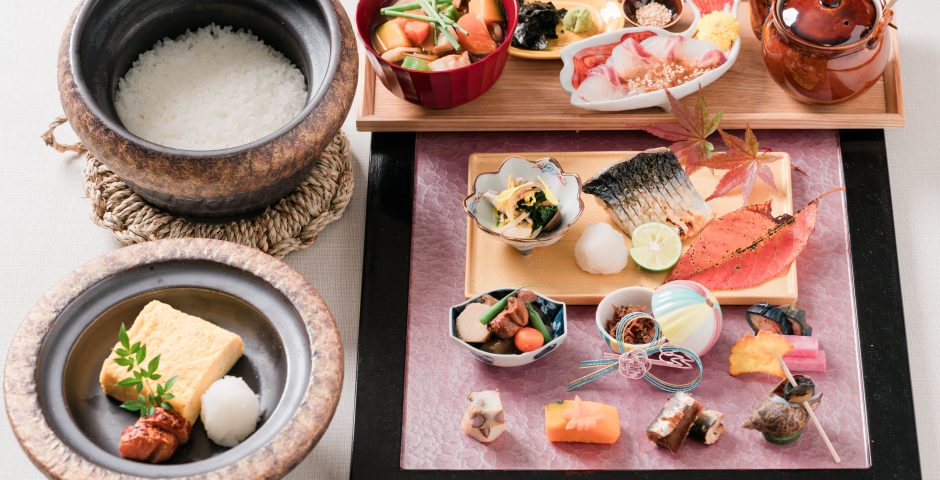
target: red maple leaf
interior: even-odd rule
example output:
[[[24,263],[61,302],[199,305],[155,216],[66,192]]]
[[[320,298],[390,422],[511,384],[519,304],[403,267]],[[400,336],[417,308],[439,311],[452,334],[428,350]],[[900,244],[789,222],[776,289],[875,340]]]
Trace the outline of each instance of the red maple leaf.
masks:
[[[668,280],[686,279],[695,281],[711,289],[722,290],[746,288],[759,285],[783,273],[804,249],[815,229],[818,204],[822,198],[832,193],[844,190],[844,188],[835,188],[819,196],[794,215],[783,214],[775,217],[771,214],[771,201],[756,205],[750,205],[729,213],[713,221],[693,242],[679,260]]]
[[[673,151],[688,173],[692,173],[699,165],[710,157],[714,149],[713,144],[706,138],[716,131],[722,116],[722,111],[714,115],[709,114],[701,89],[694,110],[685,106],[672,95],[669,90],[664,89],[671,106],[671,112],[679,124],[665,124],[651,125],[644,128],[645,131],[660,138],[674,142],[669,148]]]
[[[747,126],[744,140],[719,129],[719,133],[728,151],[715,153],[708,159],[696,164],[693,168],[699,168],[703,167],[727,171],[720,180],[714,191],[706,200],[710,200],[723,196],[740,185],[742,188],[742,198],[744,206],[748,204],[748,200],[758,177],[772,187],[776,189],[773,172],[768,165],[781,158],[761,151],[758,141],[752,130]]]

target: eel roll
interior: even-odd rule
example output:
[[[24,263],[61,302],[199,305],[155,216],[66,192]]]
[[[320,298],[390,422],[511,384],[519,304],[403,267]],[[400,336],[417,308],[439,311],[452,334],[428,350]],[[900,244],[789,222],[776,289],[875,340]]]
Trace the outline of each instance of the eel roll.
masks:
[[[646,437],[658,445],[675,453],[681,448],[692,427],[695,420],[703,409],[702,404],[684,392],[677,392],[667,401],[657,416],[646,430]]]
[[[724,430],[724,426],[722,422],[724,416],[721,412],[714,410],[702,410],[695,419],[689,432],[689,437],[707,445],[711,445],[717,442]]]

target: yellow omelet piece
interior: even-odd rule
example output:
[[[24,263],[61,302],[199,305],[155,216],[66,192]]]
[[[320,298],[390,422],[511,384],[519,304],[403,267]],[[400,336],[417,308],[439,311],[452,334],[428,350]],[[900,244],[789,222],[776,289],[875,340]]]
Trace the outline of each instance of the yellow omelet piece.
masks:
[[[177,379],[170,392],[175,396],[169,402],[176,411],[193,424],[200,413],[202,395],[214,381],[223,377],[232,367],[244,352],[244,343],[240,336],[193,315],[187,314],[159,301],[151,301],[142,310],[127,331],[131,344],[138,341],[146,345],[147,357],[145,364],[158,354],[161,358],[157,372],[162,376],[157,382],[162,383],[176,375]],[[137,398],[137,392],[133,387],[123,388],[115,384],[132,374],[113,360],[118,357],[113,353],[105,361],[100,372],[100,384],[106,394],[123,402]],[[141,394],[148,395],[149,389],[145,386]],[[120,347],[119,342],[114,348]]]

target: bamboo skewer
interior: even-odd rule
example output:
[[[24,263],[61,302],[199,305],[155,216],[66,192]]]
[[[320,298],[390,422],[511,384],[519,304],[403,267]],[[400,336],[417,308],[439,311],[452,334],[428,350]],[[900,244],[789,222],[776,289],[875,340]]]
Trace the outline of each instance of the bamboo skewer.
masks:
[[[883,8],[883,12],[887,12],[887,11],[891,10],[897,1],[898,0],[890,0],[890,2]],[[888,26],[897,30],[897,26],[892,22],[891,21],[888,25]]]
[[[809,415],[817,429],[834,460],[837,464],[841,463],[841,459],[835,450],[825,431],[820,423],[808,401],[803,401],[802,405]],[[779,354],[776,355],[788,380],[793,387],[797,387],[797,383],[785,362]]]

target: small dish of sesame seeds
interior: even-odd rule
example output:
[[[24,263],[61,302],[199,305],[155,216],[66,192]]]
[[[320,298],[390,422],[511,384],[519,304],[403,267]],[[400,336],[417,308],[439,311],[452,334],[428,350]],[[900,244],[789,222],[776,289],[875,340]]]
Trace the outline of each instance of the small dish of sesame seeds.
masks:
[[[639,27],[668,28],[676,24],[682,15],[683,7],[683,0],[625,0],[623,3],[624,12],[628,21]]]

